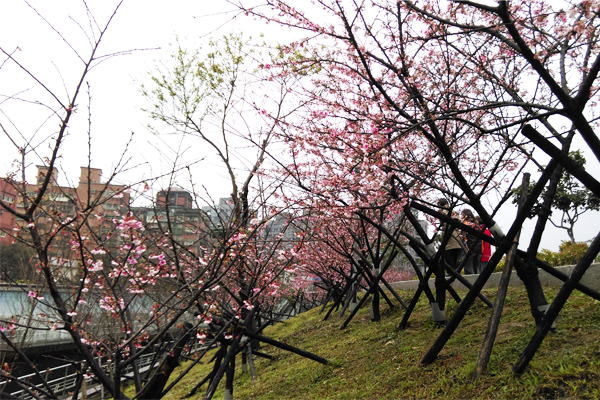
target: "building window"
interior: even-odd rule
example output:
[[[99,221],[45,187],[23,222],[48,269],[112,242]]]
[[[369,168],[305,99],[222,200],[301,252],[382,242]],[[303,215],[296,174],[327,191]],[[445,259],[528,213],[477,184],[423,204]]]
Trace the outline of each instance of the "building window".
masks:
[[[7,203],[11,204],[14,203],[14,197],[11,196],[6,194],[2,194],[2,200]]]
[[[104,203],[103,206],[104,209],[107,210],[116,210],[120,208],[120,206],[119,204],[109,203]]]

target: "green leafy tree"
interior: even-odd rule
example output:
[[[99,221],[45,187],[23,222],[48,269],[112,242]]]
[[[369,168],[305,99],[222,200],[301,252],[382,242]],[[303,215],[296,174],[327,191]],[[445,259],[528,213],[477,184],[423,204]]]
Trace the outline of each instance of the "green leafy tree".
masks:
[[[600,198],[594,195],[591,191],[584,187],[564,169],[561,178],[558,184],[552,204],[552,208],[560,213],[560,217],[557,222],[556,218],[550,218],[550,221],[555,227],[566,230],[572,243],[576,243],[574,232],[574,227],[581,215],[589,211],[595,210],[596,211],[600,210]],[[586,162],[584,157],[579,150],[568,153],[569,155],[577,164],[583,167]],[[538,201],[532,209],[529,218],[533,218],[540,213],[545,192],[538,199]],[[519,189],[514,189],[513,203],[515,203],[519,193]],[[528,189],[531,191],[537,182],[533,182]]]
[[[251,182],[256,181],[267,155],[267,147],[272,142],[274,131],[290,112],[283,105],[291,89],[286,78],[277,78],[268,72],[271,58],[262,52],[267,50],[265,44],[256,44],[250,39],[245,39],[241,33],[225,35],[221,39],[209,41],[208,51],[204,53],[201,49],[187,50],[178,45],[173,51],[169,62],[159,64],[151,74],[152,85],[142,86],[142,93],[150,105],[145,110],[157,124],[150,128],[157,134],[178,134],[200,138],[209,150],[216,154],[229,179],[234,219],[245,224],[250,220]],[[247,155],[251,147],[255,152],[255,157],[241,156],[239,152],[242,147]]]
[[[35,269],[34,262],[32,260],[34,253],[33,249],[25,244],[19,243],[13,243],[15,244],[0,245],[0,280],[12,282],[29,282],[34,275],[35,277]]]

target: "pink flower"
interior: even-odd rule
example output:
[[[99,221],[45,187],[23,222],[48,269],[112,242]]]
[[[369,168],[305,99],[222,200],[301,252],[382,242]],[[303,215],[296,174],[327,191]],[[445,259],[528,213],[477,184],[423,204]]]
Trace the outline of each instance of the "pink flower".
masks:
[[[102,260],[99,260],[94,263],[93,263],[89,269],[90,272],[95,272],[102,271],[103,269],[103,264]]]

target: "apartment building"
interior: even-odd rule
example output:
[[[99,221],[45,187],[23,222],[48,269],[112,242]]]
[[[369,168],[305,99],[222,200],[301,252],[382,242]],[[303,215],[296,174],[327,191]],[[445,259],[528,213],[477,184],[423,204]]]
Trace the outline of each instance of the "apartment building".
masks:
[[[204,215],[201,209],[195,208],[191,193],[180,187],[176,186],[157,192],[155,202],[152,207],[137,207],[132,209],[134,213],[144,224],[148,231],[161,234],[168,233],[176,242],[193,250],[199,250],[200,246],[206,246],[209,236]]]
[[[0,208],[0,244],[5,245],[14,243],[13,230],[16,226],[15,217],[13,214],[1,207]],[[9,179],[0,179],[0,198],[4,204],[16,211],[17,197],[17,193],[13,181]]]
[[[84,234],[91,231],[101,236],[105,236],[113,228],[106,221],[123,214],[128,210],[130,196],[125,185],[118,185],[107,182],[102,182],[102,170],[95,168],[81,167],[79,181],[76,187],[62,186],[57,183],[58,172],[55,167],[52,171],[46,166],[37,166],[36,183],[27,183],[24,191],[17,192],[16,201],[16,210],[23,213],[37,197],[41,186],[49,174],[51,174],[48,187],[34,215],[35,227],[41,235],[49,235],[58,223],[70,220],[77,220],[72,226],[79,227]],[[23,229],[25,225],[24,221],[16,220],[16,225]],[[116,242],[111,244],[116,246]]]

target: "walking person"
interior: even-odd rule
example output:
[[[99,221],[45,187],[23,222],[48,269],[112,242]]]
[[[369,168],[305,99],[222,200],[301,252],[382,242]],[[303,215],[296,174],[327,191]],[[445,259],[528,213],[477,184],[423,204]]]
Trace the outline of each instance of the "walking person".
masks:
[[[482,252],[479,267],[477,270],[477,273],[480,274],[487,265],[491,257],[491,243],[482,240]],[[492,237],[492,235],[488,228],[484,224],[482,219],[480,216],[476,216],[475,218],[481,229],[485,235]]]
[[[468,233],[466,235],[466,242],[467,252],[465,265],[464,269],[465,275],[469,275],[479,273],[478,270],[482,254],[482,241],[475,235]],[[472,211],[468,209],[463,209],[461,215],[462,223],[476,230],[482,230],[476,221]]]
[[[451,237],[446,245],[444,249],[444,259],[447,264],[451,267],[456,270],[458,265],[458,261],[463,253],[463,247],[460,242],[462,241],[456,230],[454,230]],[[451,212],[448,201],[444,198],[438,199],[438,206],[442,208],[444,213],[451,216]],[[445,235],[449,228],[449,224],[442,224],[441,228],[444,235]]]
[[[434,301],[430,303],[432,310],[432,319],[438,325],[443,327],[446,323],[446,317],[444,312],[446,300],[446,286],[447,284],[445,275],[446,265],[455,270],[457,269],[458,260],[463,252],[459,237],[456,231],[452,229],[451,225],[447,223],[442,223],[440,228],[445,239],[450,232],[452,232],[443,250],[443,259],[433,266],[435,274],[435,286],[436,292]],[[442,198],[438,200],[438,205],[446,215],[452,217],[452,211],[447,200]]]

